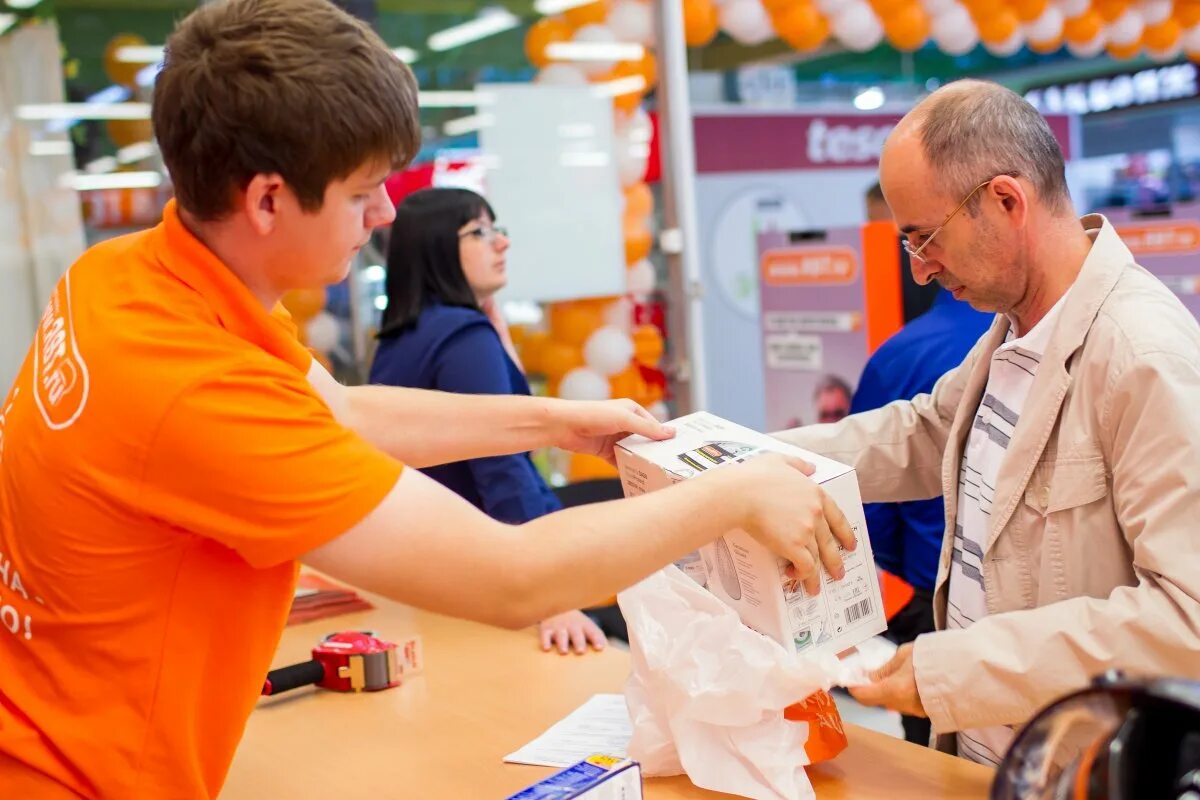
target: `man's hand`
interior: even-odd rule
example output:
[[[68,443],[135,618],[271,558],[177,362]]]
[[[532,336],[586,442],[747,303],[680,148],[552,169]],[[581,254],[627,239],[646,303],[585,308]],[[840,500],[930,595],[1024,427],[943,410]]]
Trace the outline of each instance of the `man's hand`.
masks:
[[[888,663],[869,674],[872,683],[857,687],[849,687],[850,694],[859,702],[868,706],[881,706],[913,717],[927,717],[918,691],[912,659],[913,643],[901,645],[895,655]]]
[[[594,622],[579,610],[573,610],[549,618],[539,623],[538,629],[542,650],[548,652],[554,649],[565,656],[573,646],[577,654],[586,654],[589,644],[597,651],[603,650],[607,643],[606,636]]]
[[[657,441],[674,437],[674,430],[661,424],[645,409],[633,401],[625,399],[619,400],[584,402],[550,399],[552,435],[554,445],[565,450],[601,457],[611,463],[615,463],[614,448],[616,443],[633,432]]]

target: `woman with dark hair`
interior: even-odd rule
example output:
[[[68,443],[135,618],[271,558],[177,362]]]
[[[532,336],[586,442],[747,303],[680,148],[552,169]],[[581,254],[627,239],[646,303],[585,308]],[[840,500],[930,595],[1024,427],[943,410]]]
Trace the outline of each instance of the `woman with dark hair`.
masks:
[[[507,283],[505,255],[510,244],[505,230],[495,224],[495,213],[484,198],[467,189],[435,188],[411,194],[397,207],[389,244],[386,284],[387,301],[370,376],[370,383],[474,394],[530,394],[530,390],[494,296]],[[466,460],[422,470],[499,521],[518,524],[562,508],[560,503],[537,471],[528,453]],[[607,642],[602,630],[580,611],[570,611],[541,622],[539,632],[543,650],[587,652],[588,643],[601,650]]]

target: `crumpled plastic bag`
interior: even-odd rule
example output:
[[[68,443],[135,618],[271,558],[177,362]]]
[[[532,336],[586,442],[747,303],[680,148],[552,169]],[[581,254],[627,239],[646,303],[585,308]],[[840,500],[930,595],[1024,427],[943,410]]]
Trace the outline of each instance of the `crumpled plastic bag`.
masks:
[[[803,766],[835,756],[847,745],[839,714],[827,691],[831,686],[861,683],[861,675],[849,674],[832,652],[797,657],[772,640],[741,624],[738,613],[672,565],[618,595],[619,605],[628,626],[633,665],[625,694],[634,728],[628,756],[640,762],[644,776],[687,775],[696,786],[759,800],[799,800],[816,797]]]

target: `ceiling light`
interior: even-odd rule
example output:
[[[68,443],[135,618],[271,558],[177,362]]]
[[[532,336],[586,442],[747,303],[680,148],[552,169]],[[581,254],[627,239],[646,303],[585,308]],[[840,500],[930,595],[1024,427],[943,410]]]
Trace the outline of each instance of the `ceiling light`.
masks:
[[[7,13],[0,13],[0,34],[3,34],[17,22],[17,17],[15,14]]]
[[[885,98],[883,90],[878,87],[870,87],[861,91],[854,99],[853,103],[856,109],[863,111],[871,111],[879,109],[884,104]]]
[[[165,45],[144,45],[140,46],[128,45],[116,49],[115,59],[120,62],[128,63],[157,64],[163,60],[165,53]]]
[[[91,102],[85,103],[36,104],[17,106],[17,118],[28,121],[39,120],[141,120],[150,119],[150,104],[135,102],[121,103]]]
[[[552,15],[594,2],[594,0],[535,0],[534,5],[534,10],[540,14],[545,15]]]
[[[112,156],[104,156],[87,163],[84,167],[84,171],[91,175],[109,173],[114,172],[119,165],[116,158]]]
[[[85,191],[108,189],[137,188],[155,188],[161,185],[163,181],[163,175],[159,172],[146,171],[142,172],[122,172],[94,175],[78,173],[67,173],[60,178],[60,185],[64,188]]]
[[[123,165],[134,163],[140,161],[154,157],[158,151],[154,143],[150,141],[144,141],[129,145],[118,150],[116,156],[118,162]]]
[[[483,113],[471,115],[449,120],[443,126],[443,132],[446,136],[455,137],[476,131],[494,124],[496,118],[491,114]]]
[[[418,53],[415,49],[408,47],[398,47],[391,50],[398,59],[407,64],[411,64],[417,61],[419,57]]]
[[[594,85],[593,90],[596,95],[604,97],[614,97],[642,91],[646,88],[647,84],[645,77],[641,75],[634,75]]]
[[[421,91],[417,100],[421,108],[441,108],[472,107],[494,103],[494,95],[489,93],[472,91]]]
[[[595,62],[618,61],[640,61],[645,55],[645,47],[637,43],[597,42],[573,42],[555,42],[548,45],[545,52],[549,59],[557,61],[576,61]]]
[[[30,148],[30,155],[35,156],[68,156],[73,154],[74,150],[72,143],[67,140],[54,140],[52,141],[36,141],[31,143]]]
[[[14,9],[28,9],[38,5],[41,0],[6,0],[6,5]]]
[[[490,8],[482,10],[475,19],[443,30],[431,35],[427,43],[430,49],[439,52],[452,49],[517,27],[520,23],[520,19],[504,8]]]

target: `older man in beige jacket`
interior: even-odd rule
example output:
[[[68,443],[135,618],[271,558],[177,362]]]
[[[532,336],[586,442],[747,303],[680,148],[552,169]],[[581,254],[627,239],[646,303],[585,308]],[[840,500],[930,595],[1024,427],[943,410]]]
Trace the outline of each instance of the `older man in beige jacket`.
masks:
[[[1043,119],[1016,94],[993,84],[962,80],[937,91],[907,115],[886,143],[880,170],[887,200],[904,234],[917,281],[935,280],[977,308],[998,313],[995,323],[960,366],[943,377],[932,393],[833,423],[778,433],[778,437],[856,466],[865,501],[904,501],[945,495],[947,525],[934,600],[937,631],[901,648],[894,659],[853,694],[864,702],[930,718],[941,748],[984,763],[997,763],[1019,725],[1045,704],[1112,666],[1137,674],[1200,676],[1200,327],[1172,293],[1137,264],[1108,221],[1097,215],[1077,219],[1066,189],[1062,154]]]

